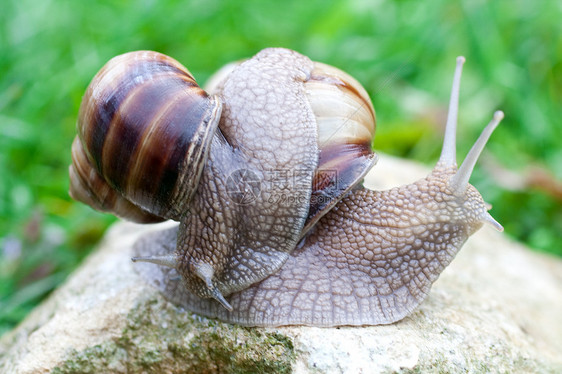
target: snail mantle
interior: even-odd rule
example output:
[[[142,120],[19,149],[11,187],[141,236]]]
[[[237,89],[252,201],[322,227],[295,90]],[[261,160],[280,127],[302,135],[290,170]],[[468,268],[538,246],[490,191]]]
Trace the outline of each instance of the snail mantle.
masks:
[[[562,261],[534,253],[486,226],[470,238],[461,252],[435,283],[429,296],[414,313],[397,323],[383,326],[329,328],[306,327],[245,328],[199,317],[165,300],[162,294],[141,279],[130,260],[133,244],[140,236],[169,223],[152,226],[120,222],[109,231],[100,246],[51,297],[33,311],[23,323],[0,339],[0,373],[57,373],[94,372],[117,373],[172,372],[293,372],[297,373],[344,372],[484,372],[560,372],[562,353]],[[428,171],[416,164],[382,155],[374,174],[367,176],[366,183],[373,188],[387,188],[380,181],[403,185]]]

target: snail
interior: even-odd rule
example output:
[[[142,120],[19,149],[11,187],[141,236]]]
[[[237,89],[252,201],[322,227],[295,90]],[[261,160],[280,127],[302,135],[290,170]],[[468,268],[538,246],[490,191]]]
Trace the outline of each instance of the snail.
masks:
[[[504,114],[497,111],[458,169],[456,162],[456,128],[460,79],[464,57],[457,59],[442,153],[433,171],[425,178],[411,184],[385,191],[368,190],[361,181],[378,159],[370,147],[375,131],[375,112],[365,88],[347,73],[287,49],[270,48],[243,62],[228,65],[211,78],[205,91],[197,85],[191,73],[174,59],[156,52],[144,51],[130,52],[111,59],[92,80],[81,103],[70,169],[70,196],[95,208],[138,222],[179,221],[179,226],[145,235],[135,245],[135,266],[147,281],[162,291],[168,299],[198,314],[248,326],[310,325],[319,326],[392,324],[410,314],[427,296],[434,282],[469,237],[486,222],[501,232],[502,226],[492,218],[481,195],[468,181],[480,153]]]

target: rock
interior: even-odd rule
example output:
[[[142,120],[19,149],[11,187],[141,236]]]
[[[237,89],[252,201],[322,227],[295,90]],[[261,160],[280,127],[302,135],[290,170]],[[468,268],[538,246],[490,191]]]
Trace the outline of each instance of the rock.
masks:
[[[242,328],[199,317],[176,307],[163,299],[159,293],[145,284],[135,272],[130,261],[131,246],[140,235],[171,224],[144,226],[121,222],[112,227],[99,247],[71,277],[15,329],[0,339],[0,373],[48,373],[235,372],[310,373],[432,372],[562,372],[562,260],[535,253],[486,227],[473,236],[434,285],[429,297],[412,315],[397,323],[385,326],[328,328],[298,327],[272,328]],[[380,188],[389,187],[383,181],[399,184],[411,182],[428,171],[414,164],[382,156],[373,174],[369,175],[367,184]]]

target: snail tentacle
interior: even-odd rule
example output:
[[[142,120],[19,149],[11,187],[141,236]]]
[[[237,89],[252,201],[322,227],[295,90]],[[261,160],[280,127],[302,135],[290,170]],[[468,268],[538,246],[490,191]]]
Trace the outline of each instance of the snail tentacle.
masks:
[[[209,290],[210,295],[216,300],[225,308],[230,311],[234,308],[227,302],[222,294],[219,290],[216,285],[213,284],[213,280],[214,270],[212,266],[206,263],[198,263],[193,265],[193,273],[201,279],[205,284]]]
[[[453,178],[451,178],[450,185],[460,194],[462,194],[468,185],[468,182],[477,161],[491,135],[500,122],[504,117],[503,111],[496,111],[494,114],[492,119],[482,132],[477,140],[472,147],[461,165]]]
[[[441,164],[445,166],[456,166],[456,136],[458,116],[459,95],[460,91],[460,84],[462,72],[462,68],[466,58],[462,56],[458,56],[456,62],[456,66],[453,81],[446,124],[442,152],[438,164]]]
[[[164,266],[176,269],[178,265],[176,257],[174,254],[164,254],[162,255],[146,256],[132,257],[131,260],[133,262],[145,262]]]

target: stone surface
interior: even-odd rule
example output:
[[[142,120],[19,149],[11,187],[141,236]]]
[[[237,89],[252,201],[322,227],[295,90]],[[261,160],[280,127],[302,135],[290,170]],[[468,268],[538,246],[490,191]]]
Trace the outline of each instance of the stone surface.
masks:
[[[487,227],[473,236],[435,284],[429,297],[413,315],[393,325],[355,328],[332,328],[293,327],[262,329],[237,327],[198,317],[169,303],[139,278],[130,261],[131,246],[141,234],[169,224],[142,226],[129,223],[117,223],[108,233],[97,251],[47,300],[33,311],[20,326],[0,339],[0,373],[47,373],[236,372],[359,373],[390,372],[562,372],[562,260],[535,253]],[[366,184],[383,188],[412,181],[426,173],[426,169],[414,164],[382,156],[373,174],[369,175]]]

